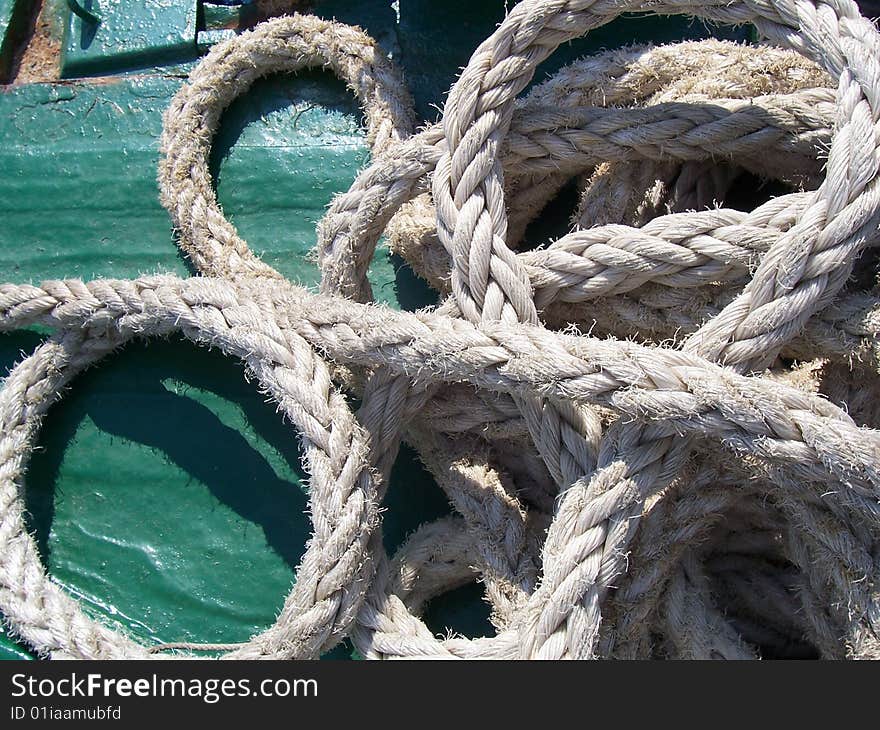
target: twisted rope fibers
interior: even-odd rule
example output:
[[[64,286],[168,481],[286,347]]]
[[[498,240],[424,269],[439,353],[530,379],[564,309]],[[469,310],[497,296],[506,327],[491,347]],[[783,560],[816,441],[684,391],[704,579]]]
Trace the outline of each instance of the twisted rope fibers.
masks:
[[[273,626],[223,655],[234,658],[313,658],[348,636],[365,658],[575,658],[616,657],[747,658],[808,643],[821,657],[880,657],[877,550],[880,437],[818,391],[870,421],[852,364],[876,380],[877,302],[872,292],[846,287],[854,266],[868,267],[878,225],[877,140],[880,38],[851,2],[638,3],[524,0],[478,49],[450,92],[441,123],[413,135],[411,104],[399,73],[360,30],[300,14],[268,22],[211,50],[166,111],[159,186],[184,250],[201,275],[0,286],[0,329],[49,324],[56,334],[11,371],[0,394],[0,609],[13,634],[53,658],[180,657],[175,647],[146,647],[92,619],[48,576],[23,521],[23,475],[43,417],[75,375],[131,338],[176,334],[239,358],[298,430],[310,478],[312,534],[294,586]],[[254,255],[224,217],[211,188],[206,159],[224,108],[262,75],[327,66],[353,89],[365,111],[373,161],[318,225],[321,294],[291,284]],[[645,9],[755,25],[771,45],[747,49],[714,41],[608,53],[571,65],[518,100],[538,66],[557,46],[628,11]],[[382,547],[379,508],[402,436],[415,447],[460,515],[421,527],[391,560]],[[449,299],[434,310],[408,314],[373,305],[366,270],[386,227],[396,249]],[[474,640],[436,637],[417,616],[431,597],[476,578],[483,582],[497,635]],[[523,228],[568,179],[581,176],[580,226],[547,247],[516,253]],[[745,212],[717,206],[743,171],[803,187]],[[550,329],[582,322],[643,343]],[[337,385],[358,391],[362,405],[354,415]],[[687,338],[674,348],[661,341],[683,333]],[[790,368],[778,355],[811,361]]]

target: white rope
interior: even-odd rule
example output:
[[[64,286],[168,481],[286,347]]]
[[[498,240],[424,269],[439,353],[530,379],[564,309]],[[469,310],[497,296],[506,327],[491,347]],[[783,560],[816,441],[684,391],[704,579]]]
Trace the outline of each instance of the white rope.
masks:
[[[524,0],[477,50],[451,91],[440,124],[411,136],[413,115],[402,78],[371,40],[356,29],[302,15],[273,20],[213,48],[175,98],[165,116],[159,186],[184,250],[202,275],[0,286],[0,330],[42,323],[57,333],[13,369],[0,391],[0,609],[12,633],[43,654],[76,658],[167,657],[209,649],[240,658],[315,658],[349,636],[364,657],[563,658],[621,657],[744,658],[807,648],[826,658],[880,656],[877,545],[880,528],[880,435],[873,427],[877,369],[878,302],[873,292],[844,287],[862,253],[877,241],[880,36],[849,2],[764,1],[648,4],[577,0]],[[23,476],[44,415],[77,373],[131,339],[174,333],[241,359],[298,430],[311,477],[310,510],[314,533],[276,624],[242,645],[140,644],[92,619],[48,576],[24,523]],[[374,160],[333,203],[317,229],[323,293],[315,295],[287,281],[252,253],[220,211],[207,170],[210,145],[225,107],[262,75],[326,66],[348,83],[363,106]],[[572,64],[519,100],[539,64],[559,45],[629,10],[690,13],[721,22],[752,22],[765,37],[789,50],[709,42],[617,51]],[[379,509],[402,437],[415,447],[460,516],[424,526],[390,559],[382,548]],[[450,299],[433,311],[407,314],[372,305],[366,270],[386,227],[395,250]],[[418,617],[431,597],[472,580],[483,582],[496,634],[485,638],[436,637]],[[541,249],[516,253],[523,229],[567,180],[581,177],[578,228]],[[806,187],[744,212],[719,205],[743,171]],[[342,381],[362,396],[356,415],[336,388]],[[642,343],[570,332],[573,322]],[[778,360],[780,356],[822,360],[800,369]],[[847,376],[856,360],[867,385]]]

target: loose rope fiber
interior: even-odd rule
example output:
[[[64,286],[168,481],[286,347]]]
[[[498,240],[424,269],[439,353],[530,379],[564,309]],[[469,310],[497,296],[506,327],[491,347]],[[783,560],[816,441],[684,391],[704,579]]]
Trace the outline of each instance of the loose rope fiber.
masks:
[[[347,637],[366,658],[759,658],[765,656],[880,658],[880,439],[877,414],[880,314],[874,267],[880,208],[880,35],[851,2],[790,0],[692,3],[523,0],[478,48],[450,92],[440,123],[413,134],[414,116],[401,74],[359,29],[302,15],[271,20],[211,49],[165,112],[159,180],[161,199],[198,276],[0,285],[0,331],[41,323],[55,334],[11,371],[0,391],[0,610],[11,633],[43,655],[59,658],[184,658],[211,649],[231,658],[317,658]],[[132,339],[175,335],[239,358],[297,430],[309,473],[312,537],[276,624],[241,645],[145,645],[93,619],[48,575],[25,523],[25,472],[43,419],[78,373]],[[211,142],[227,106],[263,75],[325,66],[348,84],[364,109],[373,158],[348,191],[336,197],[316,229],[322,291],[313,293],[286,280],[251,251],[219,209],[208,169]],[[523,95],[537,68],[558,46],[626,12],[642,10],[754,25],[769,45],[743,46],[713,41],[624,49],[577,61]],[[413,445],[458,514],[424,525],[391,557],[382,548],[381,506],[401,439]],[[384,233],[392,247],[445,298],[438,307],[411,314],[374,304],[366,270]],[[431,598],[474,580],[482,584],[496,634],[478,639],[434,635],[419,617]],[[526,227],[571,180],[580,195],[572,231],[550,244],[520,251]],[[745,181],[761,178],[788,189],[745,213],[731,203]],[[355,414],[342,391],[360,398]]]

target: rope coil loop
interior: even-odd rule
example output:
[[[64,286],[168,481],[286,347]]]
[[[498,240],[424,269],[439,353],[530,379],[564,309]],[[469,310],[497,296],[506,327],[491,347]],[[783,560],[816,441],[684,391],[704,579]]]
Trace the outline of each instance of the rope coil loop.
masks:
[[[26,528],[21,480],[46,411],[60,398],[60,392],[80,372],[132,338],[165,336],[176,332],[197,345],[219,347],[224,354],[239,357],[298,430],[310,480],[310,516],[315,530],[297,572],[297,579],[274,626],[224,656],[228,658],[315,658],[336,644],[352,623],[373,569],[366,550],[378,518],[375,482],[366,462],[367,439],[341,395],[332,386],[328,367],[299,335],[279,328],[255,303],[208,279],[192,279],[183,298],[177,294],[178,279],[154,277],[134,282],[60,282],[44,286],[40,299],[73,299],[66,313],[82,316],[80,322],[62,324],[57,334],[11,371],[0,394],[0,538],[0,609],[15,633],[44,654],[74,658],[144,658],[158,656],[122,634],[88,618],[75,600],[48,578],[34,540]]]
[[[296,14],[266,22],[214,47],[194,71],[166,110],[160,145],[163,155],[159,168],[160,199],[170,214],[181,246],[201,273],[224,277],[257,276],[281,279],[281,275],[254,255],[222,213],[213,190],[209,166],[211,142],[226,108],[235,98],[248,91],[257,79],[276,73],[289,73],[308,68],[327,68],[348,85],[364,109],[367,125],[367,139],[375,155],[410,135],[413,124],[412,103],[401,76],[371,38],[357,28],[311,16]]]

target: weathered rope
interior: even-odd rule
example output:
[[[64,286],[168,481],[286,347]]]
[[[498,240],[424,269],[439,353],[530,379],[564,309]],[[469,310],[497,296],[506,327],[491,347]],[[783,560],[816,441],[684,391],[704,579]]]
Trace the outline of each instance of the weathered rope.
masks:
[[[352,620],[373,567],[364,555],[377,515],[375,482],[365,463],[365,434],[354,420],[341,395],[333,388],[327,367],[306,342],[291,332],[284,336],[276,325],[261,333],[249,326],[262,315],[252,302],[237,308],[237,321],[229,311],[218,319],[207,311],[187,320],[177,306],[164,307],[160,290],[153,304],[166,313],[163,321],[137,323],[138,316],[128,319],[129,329],[100,332],[86,328],[57,335],[11,371],[0,396],[2,497],[3,513],[0,573],[29,588],[23,595],[5,581],[0,589],[5,615],[18,635],[40,650],[74,657],[125,658],[144,656],[146,649],[88,619],[75,601],[48,579],[40,564],[35,543],[23,524],[23,502],[19,480],[46,410],[58,398],[60,389],[78,372],[132,336],[144,332],[157,335],[179,332],[196,343],[212,346],[225,342],[224,352],[240,357],[300,432],[304,455],[311,475],[313,536],[301,565],[298,579],[274,627],[231,655],[235,657],[286,656],[312,656],[333,645]]]
[[[11,371],[0,392],[0,609],[12,632],[41,652],[60,657],[163,657],[197,648],[189,644],[146,647],[90,618],[48,577],[24,522],[23,476],[44,415],[77,373],[130,339],[175,334],[240,358],[297,429],[311,475],[310,510],[315,532],[275,625],[241,645],[197,647],[243,658],[317,657],[348,635],[364,657],[563,658],[620,657],[743,658],[808,649],[826,657],[879,657],[880,433],[853,422],[875,425],[871,402],[846,375],[852,361],[878,373],[876,296],[846,283],[860,254],[876,244],[880,205],[877,192],[880,38],[851,2],[764,1],[648,4],[574,0],[524,0],[478,49],[450,93],[441,123],[410,137],[414,118],[401,77],[372,41],[357,29],[301,15],[270,21],[211,50],[165,115],[159,186],[184,250],[202,276],[0,286],[0,331],[41,323],[57,333]],[[264,74],[327,66],[352,88],[365,110],[373,160],[317,226],[322,294],[293,285],[255,256],[223,216],[211,187],[207,164],[213,135],[228,104]],[[767,39],[791,50],[708,42],[612,52],[568,66],[518,101],[537,67],[557,46],[627,11],[686,12],[722,22],[752,22]],[[400,440],[407,438],[461,515],[420,527],[392,559],[382,549],[379,510]],[[408,314],[373,305],[366,270],[386,227],[395,249],[449,299],[435,310]],[[481,639],[437,638],[418,617],[431,597],[475,579],[482,581],[497,635]],[[582,177],[578,228],[544,248],[516,253],[525,226],[567,180]],[[741,171],[805,187],[744,212],[714,205],[730,194]],[[636,342],[556,330],[578,323]],[[359,392],[362,406],[353,414],[333,379]],[[778,356],[822,361],[796,370]]]
[[[798,480],[846,486],[850,499],[861,508],[862,498],[875,501],[879,479],[875,463],[880,451],[880,435],[858,427],[825,400],[773,382],[738,376],[693,356],[669,350],[555,334],[541,328],[489,323],[476,327],[442,317],[391,312],[383,308],[370,308],[300,291],[272,317],[266,317],[266,307],[248,299],[254,292],[245,285],[241,290],[221,280],[157,277],[133,282],[100,281],[90,285],[58,283],[41,287],[4,285],[0,326],[6,329],[37,321],[70,330],[120,333],[121,337],[146,333],[164,333],[175,329],[231,352],[253,352],[251,359],[258,362],[269,352],[287,353],[291,339],[302,336],[335,360],[370,367],[388,366],[397,374],[467,382],[508,393],[526,385],[550,396],[606,405],[628,416],[640,414],[670,422],[668,434],[682,429],[717,438],[740,453],[758,457]],[[21,459],[28,443],[17,449],[15,458]],[[17,493],[13,478],[5,486]],[[53,394],[57,386],[41,385]],[[66,373],[57,362],[52,369]]]

